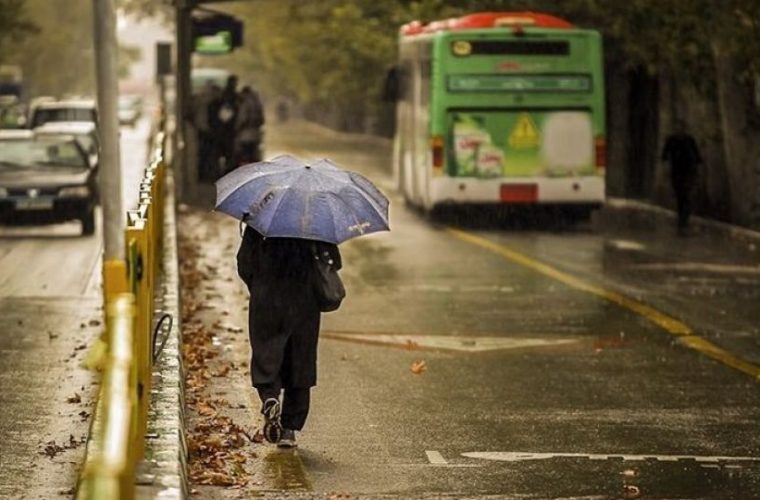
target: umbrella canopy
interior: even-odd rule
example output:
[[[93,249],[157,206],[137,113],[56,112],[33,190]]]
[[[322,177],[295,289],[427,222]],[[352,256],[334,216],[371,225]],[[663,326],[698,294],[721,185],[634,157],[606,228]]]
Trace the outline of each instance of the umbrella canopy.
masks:
[[[388,230],[388,200],[373,183],[360,174],[344,170],[329,160],[323,159],[307,164],[289,155],[281,155],[267,161],[250,164],[237,168],[216,181],[217,192],[216,209],[245,222],[266,237],[289,237],[316,240],[338,244],[351,238],[379,231]]]

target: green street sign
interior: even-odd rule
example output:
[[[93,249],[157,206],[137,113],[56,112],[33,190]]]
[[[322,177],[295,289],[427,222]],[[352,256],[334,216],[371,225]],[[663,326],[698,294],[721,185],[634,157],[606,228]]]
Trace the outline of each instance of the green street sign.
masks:
[[[225,54],[231,52],[233,48],[231,32],[227,31],[222,31],[213,35],[201,36],[195,37],[195,47],[194,52],[203,55],[210,55]]]

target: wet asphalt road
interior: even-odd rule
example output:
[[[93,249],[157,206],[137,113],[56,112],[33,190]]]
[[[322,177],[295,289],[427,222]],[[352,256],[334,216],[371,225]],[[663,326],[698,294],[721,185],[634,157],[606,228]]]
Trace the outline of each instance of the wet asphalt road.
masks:
[[[339,311],[324,316],[319,356],[319,386],[314,390],[312,412],[296,452],[284,452],[263,444],[251,448],[252,481],[244,491],[196,486],[202,498],[245,498],[255,491],[281,495],[345,492],[357,495],[552,498],[760,498],[760,382],[731,365],[732,355],[759,362],[757,297],[760,274],[756,249],[702,235],[677,240],[671,227],[631,227],[610,216],[577,226],[518,224],[480,212],[433,222],[404,206],[387,173],[388,144],[343,136],[302,125],[269,128],[267,156],[283,150],[305,157],[329,156],[342,165],[365,173],[390,194],[392,232],[354,240],[341,246],[348,297]],[[187,238],[197,238],[202,265],[215,267],[204,285],[209,307],[236,325],[245,326],[246,294],[233,275],[238,225],[221,215],[194,211],[183,216]],[[247,374],[238,371],[212,385],[237,409],[224,410],[240,424],[257,424],[257,404],[247,388]],[[245,363],[248,355],[245,334],[219,334],[220,362]],[[701,345],[693,339],[706,339],[721,352],[712,358],[686,345]],[[426,369],[417,375],[410,368],[424,361]]]
[[[100,273],[102,234],[99,228],[94,236],[81,237],[79,222],[46,226],[0,227],[0,389],[0,498],[61,498],[72,495],[84,451],[83,440],[87,433],[93,398],[97,389],[90,373],[78,366],[92,339],[99,334],[101,310]],[[124,178],[125,208],[136,199],[140,169],[144,167],[148,129],[148,121],[143,121],[135,129],[122,129],[122,158]],[[51,441],[64,448],[49,457],[43,453]]]

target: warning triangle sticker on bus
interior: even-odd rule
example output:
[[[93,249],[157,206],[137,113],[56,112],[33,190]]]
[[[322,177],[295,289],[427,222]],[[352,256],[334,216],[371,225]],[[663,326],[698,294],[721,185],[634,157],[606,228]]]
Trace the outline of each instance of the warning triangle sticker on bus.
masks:
[[[508,140],[509,146],[513,149],[532,149],[538,147],[540,140],[540,134],[535,124],[528,113],[521,113],[518,117],[516,124],[509,136]]]

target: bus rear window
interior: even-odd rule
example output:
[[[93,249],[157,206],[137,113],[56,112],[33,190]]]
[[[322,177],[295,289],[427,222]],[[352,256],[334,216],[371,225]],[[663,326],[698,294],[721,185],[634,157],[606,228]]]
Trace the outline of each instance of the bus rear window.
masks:
[[[452,52],[456,56],[477,55],[515,55],[538,56],[566,56],[570,54],[570,45],[568,41],[539,41],[517,40],[481,40],[465,41],[459,40],[453,42],[451,46]]]

